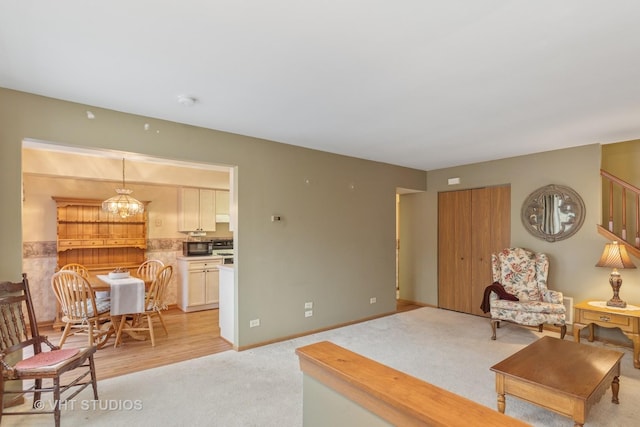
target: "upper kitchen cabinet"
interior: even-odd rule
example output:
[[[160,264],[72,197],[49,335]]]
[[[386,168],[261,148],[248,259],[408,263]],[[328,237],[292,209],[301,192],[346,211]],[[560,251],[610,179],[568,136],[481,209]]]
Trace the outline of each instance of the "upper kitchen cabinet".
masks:
[[[183,232],[204,231],[216,231],[216,191],[211,189],[204,189],[183,187],[178,189],[178,225],[179,231]]]
[[[230,223],[230,202],[229,191],[219,190],[215,190],[216,198],[215,206],[216,210],[216,223]]]

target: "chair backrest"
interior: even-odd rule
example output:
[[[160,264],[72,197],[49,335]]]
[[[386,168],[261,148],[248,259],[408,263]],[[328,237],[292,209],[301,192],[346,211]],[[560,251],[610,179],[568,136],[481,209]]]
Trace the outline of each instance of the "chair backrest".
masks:
[[[153,260],[146,260],[138,267],[137,272],[137,276],[142,277],[155,278],[159,271],[164,267],[164,263],[159,260],[151,259]]]
[[[507,248],[496,254],[492,254],[492,269],[493,281],[501,283],[507,292],[517,296],[520,301],[541,301],[547,289],[548,261],[546,254],[540,253],[535,253],[522,248]]]
[[[94,292],[88,280],[80,274],[70,270],[60,270],[52,276],[51,282],[54,293],[60,305],[62,312],[67,319],[71,321],[85,321],[94,317],[99,314]]]
[[[71,263],[63,266],[58,270],[66,270],[73,271],[88,279],[90,276],[89,277],[89,272],[88,270],[84,265],[76,263]]]
[[[165,301],[168,286],[173,273],[173,267],[170,265],[164,267],[158,272],[147,293],[145,304],[145,309],[149,311],[154,310],[163,310],[167,308],[166,299]]]
[[[30,293],[27,276],[23,274],[23,281],[14,283],[8,281],[0,283],[0,333],[0,351],[5,357],[14,352],[32,346],[35,354],[40,353],[42,339],[39,335],[38,329]],[[27,313],[28,325],[24,313],[24,307],[26,307]]]

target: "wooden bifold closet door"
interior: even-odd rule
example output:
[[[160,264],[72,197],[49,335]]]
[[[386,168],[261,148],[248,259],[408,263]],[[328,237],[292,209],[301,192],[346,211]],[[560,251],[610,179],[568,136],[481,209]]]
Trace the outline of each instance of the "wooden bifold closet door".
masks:
[[[438,193],[438,304],[440,308],[486,316],[480,308],[484,290],[491,282],[491,254],[510,245],[510,185]]]

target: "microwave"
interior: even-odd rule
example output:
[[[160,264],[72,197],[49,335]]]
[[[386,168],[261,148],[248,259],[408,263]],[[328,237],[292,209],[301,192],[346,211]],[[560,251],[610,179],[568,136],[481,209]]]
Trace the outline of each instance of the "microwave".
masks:
[[[183,256],[199,256],[212,255],[213,251],[213,242],[189,241],[185,241],[187,242],[183,242]]]

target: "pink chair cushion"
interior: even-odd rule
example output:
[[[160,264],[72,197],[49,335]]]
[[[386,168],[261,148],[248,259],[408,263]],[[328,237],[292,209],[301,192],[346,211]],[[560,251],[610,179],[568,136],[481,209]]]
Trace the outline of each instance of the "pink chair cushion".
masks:
[[[35,369],[52,366],[72,358],[79,353],[80,349],[76,348],[70,348],[68,349],[53,350],[48,352],[42,352],[16,363],[15,368],[19,370]]]

